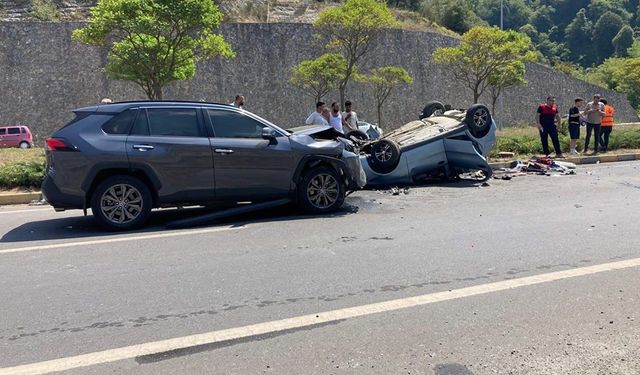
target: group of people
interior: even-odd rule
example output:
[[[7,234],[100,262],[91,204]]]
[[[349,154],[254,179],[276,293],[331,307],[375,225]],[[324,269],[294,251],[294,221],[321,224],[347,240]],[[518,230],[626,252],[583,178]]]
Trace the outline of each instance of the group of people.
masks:
[[[599,152],[606,152],[609,146],[610,135],[613,129],[615,109],[599,94],[595,94],[592,101],[585,104],[585,100],[581,98],[576,98],[573,107],[569,109],[568,126],[570,138],[570,149],[571,155],[579,155],[577,148],[577,142],[580,138],[580,127],[586,123],[586,134],[583,153],[588,152],[592,133],[594,137],[594,154]],[[547,138],[551,138],[557,158],[563,157],[559,140],[558,131],[561,126],[561,119],[556,102],[555,97],[551,96],[537,108],[536,125],[539,131],[544,154],[549,157],[550,152]]]
[[[358,123],[357,113],[352,108],[352,101],[345,101],[345,112],[340,112],[340,104],[335,102],[331,103],[331,109],[328,108],[324,102],[320,101],[316,103],[316,111],[312,112],[306,120],[305,123],[308,125],[319,125],[330,126],[332,127],[341,133],[347,134],[358,129],[357,121]]]

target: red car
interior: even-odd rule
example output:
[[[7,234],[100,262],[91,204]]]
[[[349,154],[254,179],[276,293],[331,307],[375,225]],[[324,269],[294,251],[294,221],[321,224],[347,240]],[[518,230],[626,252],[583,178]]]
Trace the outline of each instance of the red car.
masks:
[[[27,126],[19,125],[14,126],[0,126],[0,148],[8,148],[17,147],[25,149],[33,146],[33,139],[32,134],[30,130]]]

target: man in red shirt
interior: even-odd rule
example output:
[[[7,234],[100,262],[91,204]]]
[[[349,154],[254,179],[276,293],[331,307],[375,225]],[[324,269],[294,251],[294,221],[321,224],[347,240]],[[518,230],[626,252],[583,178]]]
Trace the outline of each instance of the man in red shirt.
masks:
[[[556,158],[562,158],[563,156],[560,145],[558,134],[558,129],[561,125],[561,118],[559,114],[557,106],[555,103],[555,97],[549,96],[547,99],[546,103],[542,103],[538,108],[536,116],[536,125],[539,131],[544,154],[548,157],[550,154],[548,143],[548,138],[550,135],[556,154]]]

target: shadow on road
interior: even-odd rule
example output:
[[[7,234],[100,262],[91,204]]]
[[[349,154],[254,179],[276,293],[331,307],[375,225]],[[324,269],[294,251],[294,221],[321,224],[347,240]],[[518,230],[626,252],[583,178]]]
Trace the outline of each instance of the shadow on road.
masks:
[[[78,210],[78,216],[36,221],[23,224],[9,231],[0,238],[0,243],[23,242],[68,239],[79,239],[89,237],[106,237],[124,234],[146,234],[167,231],[166,226],[173,221],[187,219],[211,213],[211,208],[192,208],[159,210],[153,211],[148,224],[140,230],[125,232],[112,232],[103,228],[96,223],[91,215],[85,216]],[[265,222],[301,220],[319,217],[319,216],[301,214],[296,208],[290,205],[239,215],[225,219],[216,220],[198,225],[191,228],[200,228],[219,225],[240,225]],[[348,198],[341,210],[331,215],[325,215],[320,217],[338,217],[358,212],[357,202],[359,202],[358,198]]]

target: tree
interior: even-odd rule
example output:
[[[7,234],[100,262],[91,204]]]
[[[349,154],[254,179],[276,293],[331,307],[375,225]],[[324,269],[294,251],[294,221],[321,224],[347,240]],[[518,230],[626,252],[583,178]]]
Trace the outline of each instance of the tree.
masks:
[[[527,24],[533,12],[525,3],[524,0],[504,0],[503,17],[504,28],[509,29],[516,30]],[[479,17],[488,23],[493,26],[500,26],[500,8],[501,0],[479,0],[475,9]]]
[[[630,102],[635,108],[640,109],[640,58],[610,58],[587,75],[587,79],[591,82],[602,85],[608,88],[625,94]]]
[[[134,82],[143,89],[149,99],[163,99],[163,86],[173,81],[189,79],[194,75],[197,62],[219,56],[230,58],[235,55],[230,46],[221,35],[211,32],[221,24],[223,16],[212,0],[100,0],[92,10],[92,15],[88,25],[73,32],[73,39],[91,45],[104,46],[111,45],[105,70],[110,78]]]
[[[596,23],[594,29],[593,40],[598,59],[598,63],[613,55],[615,50],[612,41],[624,25],[624,22],[620,16],[610,11],[608,11],[601,16]]]
[[[433,60],[438,64],[446,66],[456,80],[473,92],[473,103],[477,103],[480,97],[489,85],[489,78],[498,72],[501,67],[516,61],[527,62],[536,58],[531,39],[526,35],[513,31],[502,31],[494,27],[474,27],[462,36],[461,44],[456,47],[438,48],[433,55]]]
[[[519,85],[526,85],[527,83],[524,77],[525,73],[525,65],[523,61],[515,60],[500,66],[489,76],[488,80],[492,103],[492,112],[495,118],[496,110],[496,102],[499,97],[507,88]]]
[[[607,12],[611,12],[621,17],[625,23],[629,22],[632,16],[628,11],[626,11],[624,6],[627,2],[624,0],[592,0],[587,8],[587,16],[595,23],[601,16]]]
[[[555,8],[551,6],[547,5],[541,5],[536,8],[531,17],[531,21],[530,22],[539,32],[543,32],[548,30],[555,25],[553,24],[552,18],[555,12]]]
[[[620,30],[617,35],[613,38],[612,43],[614,47],[615,52],[615,56],[620,57],[624,57],[628,56],[628,49],[632,47],[634,40],[633,29],[628,25],[624,25]]]
[[[571,60],[580,64],[583,66],[588,66],[593,63],[594,59],[592,57],[595,52],[594,50],[592,41],[593,27],[590,20],[586,16],[586,10],[583,8],[578,11],[575,17],[565,29],[565,43],[570,53]]]
[[[311,96],[318,102],[328,93],[337,87],[339,83],[344,77],[346,69],[346,61],[342,55],[337,53],[327,53],[313,60],[307,60],[302,62],[293,68],[293,73],[290,79],[291,84],[301,89],[307,94]]]
[[[338,86],[341,106],[344,102],[347,86],[357,70],[357,64],[365,55],[371,51],[381,34],[382,30],[396,25],[395,17],[384,1],[374,0],[347,0],[339,6],[323,10],[314,24],[316,35],[319,39],[327,41],[327,48],[341,53],[346,61],[346,68],[344,76]]]
[[[378,121],[378,125],[382,127],[382,108],[384,103],[387,99],[394,88],[401,84],[413,84],[413,79],[405,69],[398,67],[389,66],[373,69],[369,74],[361,79],[372,88],[377,110]]]
[[[484,22],[473,12],[473,8],[469,0],[423,0],[421,4],[420,12],[430,20],[458,33],[464,33],[474,26],[484,24]]]

